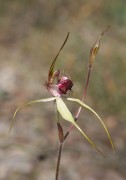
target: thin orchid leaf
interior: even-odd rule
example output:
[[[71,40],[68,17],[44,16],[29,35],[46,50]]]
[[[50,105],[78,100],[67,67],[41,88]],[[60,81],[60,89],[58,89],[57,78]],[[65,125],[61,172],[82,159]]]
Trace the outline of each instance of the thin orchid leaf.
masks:
[[[56,100],[56,102],[57,108],[63,119],[64,119],[70,122],[82,133],[85,138],[92,146],[94,148],[101,154],[104,156],[103,154],[99,149],[96,144],[92,142],[92,141],[82,130],[77,124],[74,119],[71,113],[67,107],[66,105],[61,98],[57,97]]]
[[[89,64],[89,68],[91,68],[95,60],[95,59],[100,47],[100,42],[103,35],[110,29],[110,25],[108,25],[102,32],[98,38],[97,39],[95,43],[91,49],[90,51]]]
[[[90,107],[78,99],[72,98],[67,98],[68,100],[78,102],[76,103],[80,103],[78,104],[85,108],[89,110],[94,114],[96,114],[94,115],[98,118],[102,125],[105,130],[108,137],[113,150],[114,152],[115,147],[114,149],[114,145],[112,139],[108,130],[106,126],[102,120],[96,112]]]
[[[54,59],[50,67],[48,77],[48,81],[49,83],[53,75],[54,71],[54,67],[57,59],[61,51],[65,45],[67,41],[69,36],[69,31],[65,39],[65,40],[62,45],[60,49]]]
[[[36,103],[47,102],[48,102],[52,101],[56,99],[55,97],[50,97],[52,98],[40,99],[31,101],[23,105],[18,107],[14,113],[13,118],[13,119],[10,126],[9,133],[10,133],[14,123],[14,121],[18,111],[26,106]]]

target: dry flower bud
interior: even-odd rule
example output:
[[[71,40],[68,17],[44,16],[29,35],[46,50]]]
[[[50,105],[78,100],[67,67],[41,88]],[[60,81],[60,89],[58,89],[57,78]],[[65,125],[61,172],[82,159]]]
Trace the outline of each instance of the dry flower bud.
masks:
[[[103,35],[110,29],[110,25],[108,25],[102,32],[98,38],[97,39],[95,43],[91,49],[90,51],[89,64],[89,68],[92,68],[92,66],[95,60],[97,54],[100,47],[100,42]]]

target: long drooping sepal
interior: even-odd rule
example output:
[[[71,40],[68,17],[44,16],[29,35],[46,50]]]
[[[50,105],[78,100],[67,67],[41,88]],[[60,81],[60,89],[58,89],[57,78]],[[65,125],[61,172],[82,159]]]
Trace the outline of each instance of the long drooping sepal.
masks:
[[[77,102],[78,104],[85,108],[89,110],[94,114],[95,114],[95,115],[99,120],[104,128],[106,132],[108,137],[113,150],[114,152],[115,147],[114,149],[114,145],[112,139],[108,130],[106,126],[102,120],[99,116],[94,110],[84,103],[78,99],[72,98],[67,98],[68,100]]]
[[[91,140],[82,130],[77,124],[74,119],[71,113],[67,107],[66,105],[61,98],[57,97],[56,98],[56,102],[57,108],[63,119],[67,120],[68,121],[74,125],[83,135],[90,144],[101,154],[103,155],[101,156],[105,156],[103,154],[99,149],[96,144],[91,141]]]
[[[50,67],[48,77],[48,83],[50,83],[52,77],[54,72],[54,67],[57,59],[61,51],[65,45],[67,41],[69,36],[69,31],[60,49],[57,54],[53,60],[53,61]]]
[[[13,126],[16,115],[18,111],[26,106],[36,103],[47,102],[52,101],[56,99],[55,97],[50,97],[52,98],[41,99],[30,101],[27,103],[23,105],[18,107],[14,113],[13,118],[13,119],[10,126],[9,133],[10,133]]]

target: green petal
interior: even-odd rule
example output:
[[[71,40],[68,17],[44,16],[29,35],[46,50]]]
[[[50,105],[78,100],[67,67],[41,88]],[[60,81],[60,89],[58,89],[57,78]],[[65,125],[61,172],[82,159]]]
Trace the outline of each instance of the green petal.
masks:
[[[12,127],[14,123],[15,118],[18,111],[24,107],[35,103],[46,102],[52,101],[56,99],[55,97],[50,97],[52,98],[40,99],[31,101],[23,105],[18,107],[14,113],[13,118],[13,119],[10,126],[9,133],[11,132]]]
[[[67,107],[66,105],[61,98],[57,97],[56,96],[56,100],[57,108],[59,112],[63,118],[64,119],[72,123],[83,135],[90,144],[100,153],[104,156],[101,151],[100,151],[96,145],[97,144],[94,144],[91,140],[82,130],[77,124],[74,119],[71,113]]]
[[[113,150],[114,152],[115,147],[114,149],[114,145],[111,137],[106,126],[102,120],[99,116],[94,110],[84,103],[78,99],[72,98],[67,98],[68,100],[77,102],[78,103],[83,107],[84,107],[92,112],[94,112],[92,113],[96,115],[96,116],[100,121],[106,132],[108,137]]]

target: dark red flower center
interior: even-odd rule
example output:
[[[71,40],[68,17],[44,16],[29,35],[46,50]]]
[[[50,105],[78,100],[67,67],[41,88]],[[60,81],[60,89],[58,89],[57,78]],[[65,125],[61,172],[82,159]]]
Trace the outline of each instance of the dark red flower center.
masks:
[[[57,79],[57,83],[56,84],[45,82],[45,84],[44,84],[48,90],[52,95],[56,97],[60,97],[62,94],[66,94],[69,89],[71,92],[71,87],[72,89],[73,84],[69,77],[65,76],[61,76],[61,78],[58,77]],[[53,80],[54,82],[54,79]]]
[[[66,76],[62,76],[58,81],[58,82],[57,86],[60,93],[62,94],[66,94],[69,89],[70,91],[73,85],[72,81],[67,77]]]

